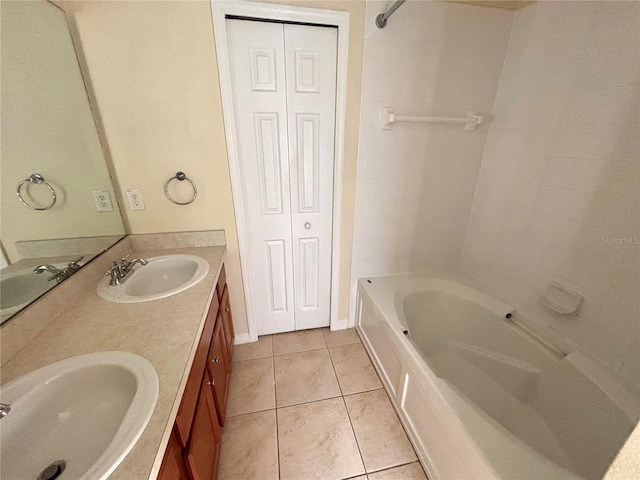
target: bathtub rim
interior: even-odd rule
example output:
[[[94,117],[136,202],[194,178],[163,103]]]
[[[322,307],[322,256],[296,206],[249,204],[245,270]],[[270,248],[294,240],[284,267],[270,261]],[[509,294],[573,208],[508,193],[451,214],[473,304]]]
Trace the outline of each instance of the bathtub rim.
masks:
[[[636,388],[617,372],[585,352],[575,343],[536,321],[531,317],[514,308],[508,303],[493,297],[487,292],[482,290],[474,278],[458,270],[436,272],[429,274],[403,274],[363,277],[358,280],[358,289],[363,288],[369,293],[376,313],[397,326],[399,331],[408,330],[408,325],[402,306],[403,296],[401,300],[398,294],[414,293],[425,287],[445,287],[444,293],[460,294],[463,298],[479,304],[503,318],[506,313],[512,313],[516,324],[521,323],[536,335],[543,338],[563,352],[572,364],[613,402],[632,421],[637,425],[640,421],[640,386]],[[392,287],[391,293],[388,286]]]

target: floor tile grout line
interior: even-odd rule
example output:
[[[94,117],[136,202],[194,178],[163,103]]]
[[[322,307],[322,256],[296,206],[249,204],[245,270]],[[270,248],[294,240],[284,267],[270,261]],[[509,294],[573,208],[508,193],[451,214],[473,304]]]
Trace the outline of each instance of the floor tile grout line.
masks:
[[[326,349],[328,349],[329,348],[325,346],[318,348],[314,348],[306,350],[296,351],[287,353],[275,354],[274,352],[274,357],[278,356],[279,357],[283,356],[290,355],[315,351]]]
[[[360,391],[346,394],[342,395],[345,397],[349,397],[359,395],[361,394],[375,392],[379,390],[385,390],[384,387],[379,387],[381,388],[377,388],[366,390]]]
[[[343,397],[340,393],[340,395],[333,396],[304,402],[292,404],[288,405],[276,406],[276,409],[282,409],[304,405],[308,405],[308,404],[320,402],[337,398],[341,398]]]
[[[367,468],[364,462],[364,458],[360,449],[359,443],[351,419],[348,408],[346,405],[346,397],[353,396],[361,394],[374,392],[379,390],[383,390],[387,398],[391,403],[391,400],[388,393],[384,387],[384,383],[374,366],[374,371],[381,385],[380,388],[351,393],[342,396],[352,428],[361,457],[365,471],[364,475],[368,476],[369,473],[375,473],[393,468],[401,467],[402,466],[417,462],[420,463],[419,458],[412,443],[410,441],[410,445],[413,451],[416,456],[416,460],[398,465],[387,467],[379,470],[367,471]],[[363,348],[370,362],[373,367],[373,361],[361,341],[357,343],[359,343]],[[398,419],[402,428],[408,438],[408,434],[403,426],[398,417]],[[329,351],[330,356],[333,366],[333,359],[331,356],[331,351]],[[393,413],[397,416],[397,414],[394,409]],[[420,466],[422,470],[422,465],[420,465]],[[335,372],[335,365],[334,370]],[[337,378],[337,371],[336,376]]]
[[[345,407],[345,411],[346,411],[356,444],[361,459],[362,465],[366,476],[366,468],[362,452],[351,418],[346,402],[344,394],[342,390],[336,369],[331,354],[330,350],[328,348],[329,352],[329,356],[332,367],[341,392],[341,398]]]
[[[278,468],[278,479],[281,479],[280,452],[279,441],[278,411],[277,404],[277,388],[275,366],[275,357],[271,357],[272,358],[273,374],[274,397],[276,428],[276,457]]]
[[[233,361],[231,363],[232,365],[236,364],[240,364],[253,361],[259,360],[263,360],[269,358],[273,358],[273,356],[262,356],[264,357],[259,357],[248,359]]]
[[[354,428],[350,413],[344,397],[345,396],[341,397],[341,398],[345,407],[345,409],[356,443],[361,460],[364,471],[361,475],[367,475],[367,469],[362,452],[358,438]]]
[[[366,472],[366,475],[375,474],[398,468],[399,468],[416,463],[418,464],[423,471],[424,473],[424,470],[421,465],[419,460],[415,460],[413,461],[399,464],[371,471],[372,472]],[[425,475],[426,477],[426,472]]]
[[[276,410],[277,406],[272,408],[267,408],[238,414],[230,415],[226,415],[225,419],[230,418],[235,418],[247,415],[251,415],[253,414],[267,412],[272,410]]]
[[[329,357],[332,367],[335,377],[339,387],[340,392],[342,397],[344,397],[344,392],[338,375],[335,366],[333,359],[331,355],[331,350],[327,347]]]

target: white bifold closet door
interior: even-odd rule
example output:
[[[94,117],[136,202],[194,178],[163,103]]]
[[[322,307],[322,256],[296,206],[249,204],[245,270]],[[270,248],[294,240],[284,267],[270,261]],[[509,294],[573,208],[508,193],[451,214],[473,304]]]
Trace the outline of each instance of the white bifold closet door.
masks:
[[[243,20],[226,19],[237,139],[250,258],[251,281],[258,335],[328,326],[330,318],[333,181],[337,43],[337,28]]]

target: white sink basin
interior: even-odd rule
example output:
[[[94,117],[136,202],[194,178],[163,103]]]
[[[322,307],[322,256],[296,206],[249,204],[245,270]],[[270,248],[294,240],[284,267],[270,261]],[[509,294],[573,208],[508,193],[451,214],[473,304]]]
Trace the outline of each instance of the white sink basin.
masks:
[[[57,285],[56,281],[48,281],[52,274],[48,272],[37,274],[33,273],[34,267],[32,267],[5,275],[3,274],[0,283],[0,315],[10,315],[25,307],[35,299]],[[62,269],[66,267],[66,263],[52,265],[58,268]]]
[[[0,388],[0,401],[11,405],[11,411],[1,420],[0,453],[0,478],[15,480],[35,480],[48,466],[58,461],[66,462],[61,479],[103,480],[112,473],[138,440],[152,415],[158,396],[158,376],[152,365],[145,359],[135,354],[123,352],[100,352],[70,358],[47,366],[23,376]]]
[[[97,292],[100,297],[106,300],[119,303],[137,303],[160,299],[174,295],[188,289],[204,279],[210,269],[207,261],[200,257],[192,255],[168,255],[147,259],[148,265],[137,265],[133,274],[121,285],[113,286],[109,285],[109,278],[105,277],[98,282]]]

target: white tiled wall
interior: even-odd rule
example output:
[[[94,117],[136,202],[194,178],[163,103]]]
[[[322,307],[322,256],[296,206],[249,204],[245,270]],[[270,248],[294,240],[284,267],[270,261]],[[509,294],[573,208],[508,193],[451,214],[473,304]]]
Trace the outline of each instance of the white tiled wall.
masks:
[[[498,295],[638,383],[640,376],[639,248],[640,198],[640,2],[537,2],[516,12],[496,101],[495,118],[490,127],[462,258],[462,267],[486,283]],[[579,316],[570,318],[552,315],[535,300],[545,284],[555,279],[584,293],[585,302]]]
[[[383,31],[374,26],[375,15],[386,9],[390,2],[367,2],[360,134],[352,274],[354,281],[359,277],[418,271],[426,267],[457,265],[462,248],[488,128],[483,126],[473,133],[465,132],[461,125],[395,124],[390,131],[380,129],[382,107],[391,107],[398,114],[446,116],[464,116],[468,110],[492,111],[514,13],[502,10],[436,2],[407,2],[396,12]],[[355,295],[355,281],[351,291]]]

